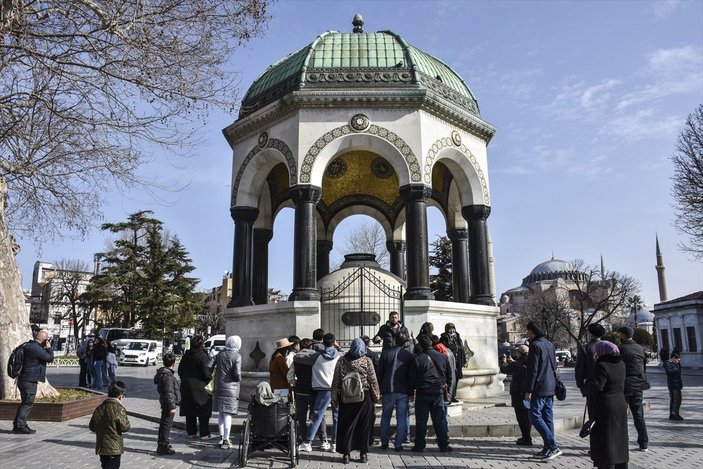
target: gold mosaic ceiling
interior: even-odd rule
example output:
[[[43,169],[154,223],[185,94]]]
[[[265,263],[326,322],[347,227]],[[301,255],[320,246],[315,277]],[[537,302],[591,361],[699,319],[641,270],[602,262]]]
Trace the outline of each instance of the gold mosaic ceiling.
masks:
[[[375,197],[390,205],[397,199],[399,192],[399,184],[397,175],[390,164],[386,160],[374,153],[366,151],[351,151],[340,156],[328,164],[323,177],[321,198],[327,206],[346,196],[353,195],[365,195]]]

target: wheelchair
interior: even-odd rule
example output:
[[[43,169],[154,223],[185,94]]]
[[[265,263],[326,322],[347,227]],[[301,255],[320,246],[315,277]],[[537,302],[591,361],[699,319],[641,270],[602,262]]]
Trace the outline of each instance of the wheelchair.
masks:
[[[297,449],[296,421],[290,410],[290,403],[281,401],[267,406],[252,399],[248,408],[249,417],[244,422],[241,434],[238,458],[240,467],[245,467],[252,453],[273,447],[282,451],[289,457],[291,467],[297,467],[299,456]]]

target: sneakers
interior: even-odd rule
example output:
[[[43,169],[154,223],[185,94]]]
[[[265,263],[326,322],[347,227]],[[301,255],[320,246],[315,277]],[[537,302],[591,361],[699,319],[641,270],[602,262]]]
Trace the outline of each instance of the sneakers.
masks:
[[[160,455],[172,455],[176,453],[176,451],[172,448],[171,444],[166,447],[158,448],[157,450],[157,454]]]
[[[301,443],[297,446],[298,452],[312,452],[312,448],[310,443],[302,442],[304,443]]]
[[[332,443],[331,448],[331,450],[330,451],[334,453],[335,451],[336,453],[336,443]]]
[[[328,441],[327,442],[326,440],[321,443],[321,450],[324,451],[329,451],[331,448],[331,446]]]
[[[531,457],[539,459],[543,459],[548,452],[549,451],[548,448],[545,448],[540,451],[541,452],[533,453],[531,456]]]
[[[200,437],[201,440],[208,440],[218,438],[220,438],[220,436],[221,435],[209,433],[211,434],[205,435]]]
[[[648,447],[645,445],[640,445],[639,447],[639,451],[644,452],[648,452]]]
[[[404,450],[403,446],[399,446],[394,448],[396,452],[400,452],[404,451]]]
[[[669,420],[682,421],[685,419],[679,415],[678,415],[673,414],[669,416]]]
[[[232,444],[230,440],[228,439],[224,439],[220,446],[221,449],[230,449],[232,448]]]
[[[217,446],[221,446],[224,442],[225,441],[224,438],[220,437],[220,439],[218,441]]]
[[[529,440],[521,437],[516,440],[516,444],[518,445],[525,446],[532,446],[532,444],[533,444],[531,439]]]
[[[387,442],[385,443],[381,443],[381,449],[383,450],[387,450],[389,448],[389,444]]]
[[[454,449],[450,446],[446,446],[439,449],[440,452],[445,453],[452,452],[453,450]]]
[[[550,460],[554,459],[562,454],[562,452],[559,447],[556,448],[548,450],[545,454],[541,459],[546,460]]]
[[[13,428],[12,432],[18,434],[33,434],[37,431],[28,427],[16,427],[14,428]]]
[[[196,434],[188,434],[187,437],[189,439],[198,439],[198,435]]]

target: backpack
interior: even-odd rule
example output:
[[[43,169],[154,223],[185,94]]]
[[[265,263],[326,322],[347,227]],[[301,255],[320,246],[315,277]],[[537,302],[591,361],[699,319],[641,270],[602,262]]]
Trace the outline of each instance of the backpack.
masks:
[[[341,402],[347,404],[362,402],[364,399],[364,392],[362,386],[361,376],[355,371],[351,371],[344,376],[341,383]]]
[[[12,351],[8,360],[7,369],[8,376],[11,378],[18,378],[22,372],[24,359],[24,349],[25,343],[18,346]]]

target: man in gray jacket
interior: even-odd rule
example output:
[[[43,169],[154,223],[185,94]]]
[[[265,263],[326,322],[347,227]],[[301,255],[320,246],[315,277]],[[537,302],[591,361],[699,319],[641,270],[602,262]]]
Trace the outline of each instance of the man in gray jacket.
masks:
[[[621,343],[619,347],[621,356],[626,368],[626,372],[624,388],[624,394],[632,415],[638,436],[637,440],[640,451],[648,451],[648,436],[643,407],[643,391],[650,388],[645,374],[646,368],[646,355],[643,347],[632,340],[634,333],[633,327],[623,326],[618,329],[620,335]]]

